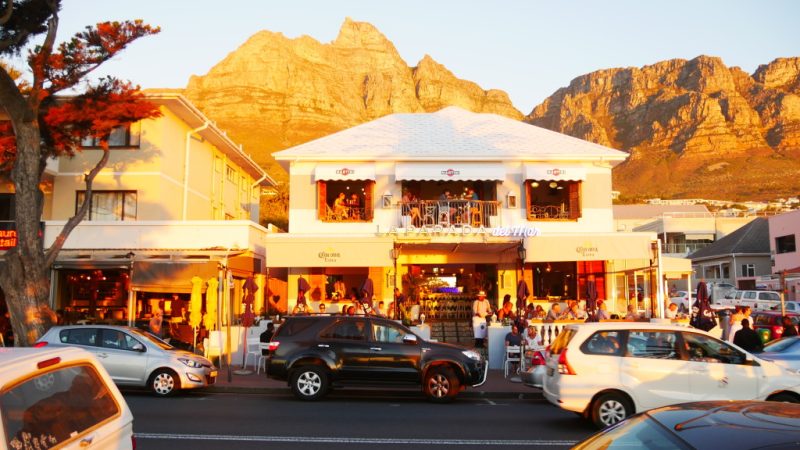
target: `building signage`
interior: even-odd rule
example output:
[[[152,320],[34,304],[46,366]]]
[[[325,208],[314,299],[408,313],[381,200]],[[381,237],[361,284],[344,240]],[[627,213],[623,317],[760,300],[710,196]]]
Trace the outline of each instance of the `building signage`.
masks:
[[[456,175],[460,175],[460,171],[459,170],[455,170],[451,168],[446,170],[441,171],[441,174],[450,177],[452,177]]]
[[[16,223],[13,221],[0,221],[0,251],[4,250],[8,250],[17,246],[18,239],[17,238]]]
[[[584,243],[576,247],[575,250],[577,254],[585,258],[588,258],[597,256],[599,251],[597,246],[590,242],[584,242]]]
[[[354,169],[350,169],[345,167],[345,168],[340,169],[336,170],[335,174],[341,175],[345,177],[347,176],[355,173],[355,171]]]
[[[433,226],[416,227],[412,226],[402,229],[391,227],[387,234],[402,236],[428,236],[469,235],[489,235],[497,237],[516,237],[518,238],[540,236],[542,231],[538,228],[519,225],[510,227],[473,227],[468,225],[458,226],[452,225],[448,227],[439,225]]]
[[[321,251],[317,255],[320,261],[328,263],[334,263],[338,261],[341,257],[341,253],[331,248],[328,248]]]
[[[557,177],[561,175],[565,175],[567,170],[556,168],[553,169],[549,169],[547,170],[547,174],[552,176]]]

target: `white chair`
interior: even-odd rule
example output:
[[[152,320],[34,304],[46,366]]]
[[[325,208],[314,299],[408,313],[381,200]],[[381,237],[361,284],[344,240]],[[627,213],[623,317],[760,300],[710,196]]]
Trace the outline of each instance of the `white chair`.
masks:
[[[258,340],[248,341],[247,348],[244,360],[243,369],[247,369],[248,361],[252,354],[254,369],[255,369],[257,364],[258,358],[261,356],[260,343]]]
[[[521,362],[521,346],[507,346],[506,349],[504,363],[504,376],[508,378],[510,366],[515,363],[517,371]]]
[[[263,353],[263,351],[267,350],[269,346],[269,343],[263,343],[259,342],[259,355],[256,366],[256,372],[258,375],[263,368],[265,371],[266,357]]]

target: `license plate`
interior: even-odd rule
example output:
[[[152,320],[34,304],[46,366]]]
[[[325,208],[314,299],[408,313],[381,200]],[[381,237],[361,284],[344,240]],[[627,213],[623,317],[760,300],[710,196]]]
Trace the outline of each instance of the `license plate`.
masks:
[[[211,377],[216,378],[218,374],[218,371],[211,371],[209,375]]]
[[[547,371],[547,376],[551,377],[552,376],[554,375],[554,369],[552,368],[548,368]]]

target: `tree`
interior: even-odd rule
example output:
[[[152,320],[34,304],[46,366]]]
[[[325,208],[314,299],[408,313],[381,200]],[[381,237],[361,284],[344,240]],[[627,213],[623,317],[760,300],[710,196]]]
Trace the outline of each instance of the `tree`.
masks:
[[[89,83],[86,76],[138,38],[160,32],[158,28],[134,21],[100,23],[83,31],[56,47],[55,42],[62,0],[0,0],[0,57],[18,56],[27,50],[28,80],[18,81],[6,65],[0,66],[0,104],[9,118],[0,129],[0,168],[12,181],[15,192],[15,218],[17,245],[6,252],[0,263],[0,283],[9,309],[16,345],[30,345],[54,323],[55,315],[49,305],[49,269],[70,233],[82,220],[88,209],[93,180],[107,162],[109,155],[108,137],[113,129],[161,114],[156,106],[146,101],[137,86],[109,77]],[[40,226],[44,197],[40,186],[47,159],[74,156],[80,148],[80,141],[88,137],[94,138],[102,150],[102,157],[85,177],[86,193],[84,202],[67,222],[51,246],[45,249]],[[82,89],[80,94],[62,96],[56,94]],[[42,38],[41,44],[32,45],[32,40]]]

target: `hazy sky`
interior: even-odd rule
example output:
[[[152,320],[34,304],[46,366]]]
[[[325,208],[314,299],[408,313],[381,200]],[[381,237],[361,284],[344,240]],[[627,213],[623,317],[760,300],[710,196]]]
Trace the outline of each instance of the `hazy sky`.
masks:
[[[403,0],[341,1],[269,0],[64,0],[59,38],[65,39],[84,26],[107,20],[140,19],[162,28],[161,34],[137,41],[100,73],[111,73],[146,87],[185,87],[191,74],[203,74],[257,31],[267,29],[293,38],[305,34],[325,43],[334,40],[345,17],[372,23],[392,41],[408,65],[413,66],[427,53],[451,70],[457,77],[477,82],[483,89],[498,88],[508,92],[515,106],[525,114],[558,88],[565,86],[575,77],[602,68],[645,65],[672,58],[690,59],[701,54],[720,56],[728,66],[737,65],[750,72],[778,57],[800,56],[800,1],[717,1],[689,0],[572,1],[566,0],[537,1]]]

